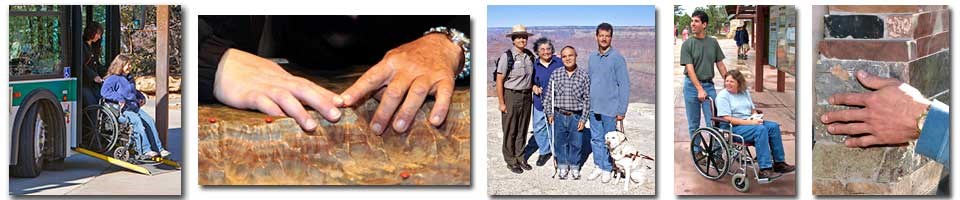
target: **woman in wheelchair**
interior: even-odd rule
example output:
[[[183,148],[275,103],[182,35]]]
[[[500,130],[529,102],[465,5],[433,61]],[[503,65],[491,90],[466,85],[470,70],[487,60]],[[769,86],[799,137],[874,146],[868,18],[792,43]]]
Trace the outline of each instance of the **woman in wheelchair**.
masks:
[[[767,120],[763,120],[755,106],[745,84],[746,82],[742,74],[736,70],[729,70],[724,77],[724,83],[725,89],[718,93],[716,102],[717,112],[717,116],[729,121],[732,126],[731,131],[735,134],[741,135],[746,141],[737,141],[735,142],[753,143],[755,147],[757,156],[757,160],[760,170],[758,179],[770,179],[778,177],[783,174],[795,171],[795,167],[784,162],[785,158],[781,135],[780,125],[773,121]]]
[[[138,144],[133,147],[142,158],[166,157],[171,154],[164,149],[158,136],[156,127],[153,118],[140,108],[144,103],[146,98],[143,94],[136,90],[135,84],[127,75],[131,69],[131,60],[126,55],[117,55],[109,67],[101,89],[101,96],[108,102],[119,104],[122,110],[122,115],[119,117],[121,122],[125,121],[133,127],[134,136],[130,137],[137,137]]]

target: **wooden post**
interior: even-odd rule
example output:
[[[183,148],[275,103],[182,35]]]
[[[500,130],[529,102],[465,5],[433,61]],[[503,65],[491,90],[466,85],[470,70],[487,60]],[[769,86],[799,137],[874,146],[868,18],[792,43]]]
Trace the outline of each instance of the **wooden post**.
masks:
[[[156,9],[157,25],[156,48],[156,106],[156,124],[159,138],[160,138],[163,144],[169,144],[167,141],[168,125],[169,121],[168,112],[168,54],[168,44],[169,28],[168,24],[169,20],[169,9],[168,5],[158,5]]]
[[[759,27],[755,33],[756,48],[755,63],[755,70],[754,74],[755,78],[754,87],[755,92],[763,92],[763,81],[764,67],[767,60],[767,37],[768,35],[766,31],[768,30],[767,25],[767,16],[769,11],[768,6],[757,5],[756,9],[755,22],[755,27]]]

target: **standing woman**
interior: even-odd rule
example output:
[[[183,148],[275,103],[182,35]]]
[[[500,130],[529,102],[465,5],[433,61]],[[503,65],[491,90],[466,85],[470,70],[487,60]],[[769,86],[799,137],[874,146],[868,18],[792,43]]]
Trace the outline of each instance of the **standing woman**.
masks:
[[[127,75],[131,69],[131,61],[126,55],[118,55],[113,61],[108,69],[107,75],[101,90],[101,94],[106,101],[110,102],[120,104],[122,109],[121,123],[125,120],[133,126],[133,130],[135,135],[138,139],[136,150],[142,157],[149,158],[157,157],[159,152],[159,156],[166,157],[171,154],[164,149],[158,136],[156,126],[152,117],[140,108],[145,102],[145,96],[137,90],[134,83]]]
[[[83,100],[83,107],[90,105],[97,104],[99,97],[98,93],[99,87],[103,80],[98,71],[100,68],[101,63],[99,63],[99,53],[95,52],[95,50],[100,48],[93,48],[93,45],[98,44],[101,38],[103,31],[101,25],[95,22],[91,22],[84,29],[82,37],[83,39],[82,56],[82,77],[81,75],[82,89],[81,93]]]

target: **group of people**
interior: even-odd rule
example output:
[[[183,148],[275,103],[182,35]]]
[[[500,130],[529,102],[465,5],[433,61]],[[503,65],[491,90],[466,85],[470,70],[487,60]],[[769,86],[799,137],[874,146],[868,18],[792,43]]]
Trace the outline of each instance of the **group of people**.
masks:
[[[707,98],[716,100],[717,116],[731,122],[720,126],[729,126],[733,133],[743,136],[746,143],[754,143],[756,150],[759,169],[758,178],[762,180],[774,179],[786,173],[791,173],[795,171],[795,166],[786,163],[779,124],[770,120],[750,118],[752,115],[759,113],[748,90],[745,78],[738,70],[727,70],[723,61],[725,57],[716,39],[712,37],[707,36],[704,30],[710,20],[704,11],[695,11],[692,15],[691,29],[694,35],[691,39],[685,40],[681,47],[681,67],[685,68],[686,77],[683,84],[683,94],[689,133],[692,138],[702,121],[709,125],[713,114]],[[718,96],[713,84],[714,71],[714,65],[720,71],[724,81],[724,88]],[[709,155],[697,145],[693,149],[695,155],[699,157]],[[738,45],[744,45],[739,43],[741,38],[737,37]],[[709,159],[696,159],[704,161]]]
[[[532,170],[524,153],[525,145],[537,145],[540,155],[536,164],[543,167],[553,153],[560,179],[580,179],[583,156],[581,144],[584,136],[590,138],[590,148],[596,168],[587,176],[588,181],[600,178],[600,182],[609,182],[612,178],[612,164],[604,139],[606,132],[616,131],[616,124],[624,119],[627,109],[630,83],[625,59],[618,50],[612,47],[613,26],[607,23],[601,23],[596,28],[595,35],[598,47],[588,55],[588,66],[577,66],[577,48],[565,45],[559,52],[559,58],[555,53],[553,42],[545,37],[534,41],[534,51],[526,50],[527,40],[532,34],[522,25],[515,25],[507,36],[511,38],[513,46],[500,55],[496,62],[495,78],[499,112],[501,112],[503,131],[503,142],[502,153],[508,168],[515,173],[522,173],[526,170]],[[527,144],[527,131],[532,116],[533,123],[533,140]],[[586,128],[588,122],[590,129]]]
[[[120,54],[115,57],[107,69],[105,75],[101,76],[102,69],[97,51],[103,32],[102,26],[95,22],[90,22],[85,28],[82,37],[84,41],[81,79],[83,103],[84,107],[97,104],[101,98],[112,105],[117,105],[122,111],[118,121],[132,126],[133,137],[137,138],[138,143],[134,145],[134,150],[139,154],[140,158],[168,157],[171,153],[163,148],[154,119],[141,108],[146,101],[146,97],[136,89],[135,83],[130,76],[133,62],[127,55]]]

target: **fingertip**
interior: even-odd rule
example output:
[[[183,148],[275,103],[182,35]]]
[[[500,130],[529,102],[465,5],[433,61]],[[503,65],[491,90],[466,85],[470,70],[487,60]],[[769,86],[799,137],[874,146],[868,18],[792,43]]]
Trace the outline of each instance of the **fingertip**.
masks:
[[[822,114],[824,115],[821,115],[820,119],[822,123],[829,123],[829,118],[827,114]]]
[[[869,74],[865,71],[861,69],[862,70],[858,70],[857,73],[858,78],[868,78],[869,76]]]
[[[334,95],[332,101],[336,107],[343,107],[344,105],[344,98],[339,95]]]
[[[371,124],[371,128],[373,132],[377,135],[381,135],[382,133],[382,126],[379,122],[375,122]]]
[[[442,124],[442,120],[440,115],[433,115],[433,116],[430,121],[431,121],[431,124],[435,126],[440,126]]]
[[[340,95],[339,99],[341,104],[346,106],[347,105],[351,105],[353,104],[351,95],[347,94],[342,94],[344,95]],[[335,97],[334,102],[336,102],[338,97]]]
[[[406,120],[400,119],[398,119],[394,124],[394,130],[397,132],[403,132],[405,131],[408,124],[407,125]]]
[[[334,122],[339,121],[339,120],[342,114],[339,109],[335,107],[336,108],[330,108],[327,113],[328,113],[328,116],[332,119],[330,120]]]
[[[307,131],[313,131],[317,128],[318,124],[316,120],[315,120],[311,117],[309,117],[309,118],[305,120],[303,125],[302,127]]]

